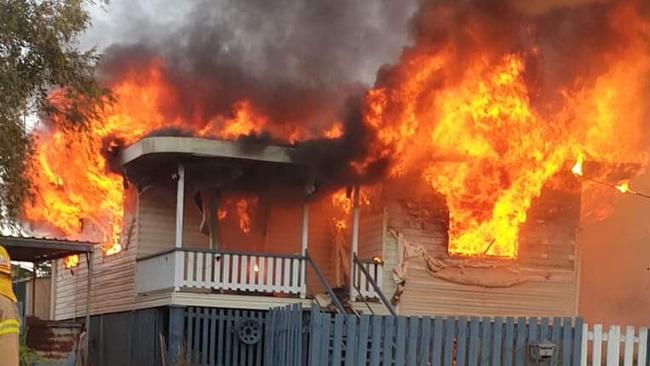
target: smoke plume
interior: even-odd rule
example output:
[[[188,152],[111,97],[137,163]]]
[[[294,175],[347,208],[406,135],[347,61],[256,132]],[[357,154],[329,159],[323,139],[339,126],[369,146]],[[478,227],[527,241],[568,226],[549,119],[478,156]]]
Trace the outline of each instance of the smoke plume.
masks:
[[[286,0],[270,2],[261,0],[225,1],[203,1],[191,1],[180,21],[159,24],[156,17],[137,7],[127,18],[125,27],[133,30],[125,41],[115,42],[107,48],[102,74],[109,83],[116,80],[128,69],[137,69],[154,60],[162,62],[169,82],[182,98],[177,103],[181,110],[168,111],[189,120],[208,121],[216,116],[230,113],[233,104],[242,99],[248,100],[274,123],[301,123],[316,131],[336,118],[347,95],[360,91],[372,83],[374,72],[381,64],[394,60],[406,39],[406,23],[413,9],[414,0],[398,3],[350,0],[333,2],[325,0],[318,1]],[[178,2],[167,1],[168,8],[174,8]],[[134,19],[138,24],[129,24],[128,19]]]

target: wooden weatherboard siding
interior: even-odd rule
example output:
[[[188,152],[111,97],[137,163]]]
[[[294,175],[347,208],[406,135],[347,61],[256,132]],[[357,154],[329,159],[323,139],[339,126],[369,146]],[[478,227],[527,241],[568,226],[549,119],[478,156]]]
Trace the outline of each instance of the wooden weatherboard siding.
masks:
[[[406,282],[398,307],[399,314],[414,315],[436,314],[447,315],[464,314],[482,316],[528,316],[532,314],[546,316],[574,316],[577,312],[577,282],[578,264],[576,260],[576,232],[579,226],[580,210],[580,195],[547,189],[528,212],[528,219],[521,229],[519,248],[519,258],[507,266],[512,272],[502,271],[515,282],[525,278],[524,282],[496,288],[458,283],[436,277],[427,271],[425,262],[420,256],[406,259]],[[446,213],[444,202],[411,202],[402,200],[388,203],[388,232],[384,244],[385,261],[389,262],[398,260],[399,255],[396,237],[389,231],[400,232],[409,243],[423,247],[431,257],[447,260],[451,260],[447,254]],[[473,270],[486,276],[495,275],[493,267]]]
[[[132,188],[126,191],[125,205],[124,229],[121,235],[123,250],[116,254],[109,256],[104,256],[99,246],[95,249],[93,265],[93,273],[91,293],[91,314],[98,314],[124,311],[133,309],[135,294],[135,274],[137,247],[138,227],[139,217],[137,217],[138,201],[137,193]],[[87,286],[87,264],[85,256],[80,256],[79,266],[71,269],[65,269],[62,260],[58,260],[53,263],[53,274],[52,285],[53,298],[52,311],[54,320],[61,320],[85,316],[86,312]]]
[[[392,277],[393,269],[398,265],[397,250],[397,245],[390,245],[387,236],[387,211],[385,207],[381,205],[362,206],[360,217],[359,250],[358,257],[363,260],[371,259],[376,256],[380,258],[383,262],[383,269],[382,290],[389,299],[396,290],[396,284]]]
[[[138,209],[138,236],[137,240],[138,252],[138,257],[142,257],[172,249],[174,245],[176,210],[176,189],[171,187],[166,188],[154,186],[146,189],[140,195]],[[185,247],[208,248],[208,237],[199,232],[199,227],[201,219],[198,208],[192,203],[188,193],[186,191],[184,212],[183,243]]]
[[[131,248],[111,256],[103,256],[99,251],[95,253],[93,282],[91,292],[91,314],[100,314],[131,310],[134,302],[135,290],[134,276],[135,272],[135,250]],[[57,261],[54,272],[56,289],[55,293],[54,316],[55,320],[61,320],[85,316],[86,310],[87,286],[87,270],[85,257],[81,256],[80,266],[70,269],[64,269],[61,259]]]

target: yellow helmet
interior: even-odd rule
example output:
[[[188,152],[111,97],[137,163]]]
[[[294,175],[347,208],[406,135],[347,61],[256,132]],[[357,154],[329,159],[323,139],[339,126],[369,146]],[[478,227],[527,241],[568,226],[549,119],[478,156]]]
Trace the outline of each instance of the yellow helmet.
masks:
[[[17,302],[16,297],[13,291],[11,277],[11,260],[8,253],[4,247],[0,244],[0,295],[4,296],[14,302]]]
[[[11,271],[11,260],[9,255],[6,249],[1,245],[0,246],[0,274],[4,274],[10,276],[11,276],[12,272]]]

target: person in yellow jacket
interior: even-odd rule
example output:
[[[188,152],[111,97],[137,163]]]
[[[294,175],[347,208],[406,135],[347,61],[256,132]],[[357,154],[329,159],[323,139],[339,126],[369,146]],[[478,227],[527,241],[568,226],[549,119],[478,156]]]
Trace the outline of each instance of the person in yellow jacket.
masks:
[[[20,327],[19,318],[16,306],[17,300],[12,288],[11,269],[11,261],[7,251],[4,247],[0,245],[0,364],[8,366],[17,366],[19,363],[19,337]]]

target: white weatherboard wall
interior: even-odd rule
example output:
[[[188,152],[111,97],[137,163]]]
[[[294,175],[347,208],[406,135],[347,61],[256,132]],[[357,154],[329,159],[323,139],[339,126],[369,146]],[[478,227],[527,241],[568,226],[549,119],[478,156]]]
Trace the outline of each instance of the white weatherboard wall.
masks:
[[[424,260],[419,257],[406,259],[406,282],[398,307],[398,312],[403,315],[431,315],[526,316],[577,316],[577,277],[578,271],[576,237],[580,215],[580,195],[547,189],[528,212],[528,221],[522,227],[520,236],[519,257],[513,262],[495,262],[466,260],[462,258],[450,258],[447,252],[447,213],[444,201],[414,201],[406,199],[389,201],[387,205],[387,229],[401,233],[407,241],[424,249],[429,256],[455,264],[453,276],[460,281],[452,281],[434,276],[428,271]],[[398,261],[397,239],[389,233],[384,238],[384,259],[388,262]],[[499,282],[512,282],[512,284],[495,286],[490,285],[492,280]],[[463,276],[473,272],[473,279],[463,283]]]
[[[171,186],[167,188],[154,186],[146,189],[140,194],[138,208],[138,236],[137,240],[138,252],[138,257],[141,257],[170,250],[174,248],[176,209],[176,191]],[[191,200],[187,191],[185,197],[183,229],[183,247],[207,248],[209,244],[209,238],[198,231],[201,220],[198,209]]]
[[[135,293],[134,277],[135,273],[135,249],[127,250],[111,256],[103,256],[98,248],[94,256],[94,269],[93,282],[91,290],[91,314],[97,314],[124,311],[132,309]],[[85,256],[80,256],[81,261],[79,266],[72,269],[65,269],[61,260],[57,261],[53,275],[56,288],[55,292],[54,319],[59,320],[85,316],[86,311],[87,285],[87,270]]]
[[[378,256],[383,262],[383,277],[381,280],[382,285],[381,288],[385,296],[390,300],[396,289],[396,284],[392,277],[393,268],[398,265],[397,250],[396,245],[391,246],[388,241],[386,228],[387,222],[387,216],[386,211],[383,205],[372,205],[370,206],[362,206],[360,217],[359,250],[358,256],[362,260],[367,260]]]
[[[133,306],[135,297],[135,275],[138,229],[138,218],[135,214],[138,206],[134,191],[127,191],[127,205],[131,206],[126,210],[125,221],[124,246],[122,251],[114,255],[108,256],[102,255],[100,247],[96,247],[94,255],[94,264],[91,293],[91,314],[98,314],[131,310]],[[55,320],[68,319],[85,316],[86,312],[87,286],[87,267],[85,255],[80,255],[80,266],[70,269],[65,269],[62,260],[55,261],[53,268],[52,304],[53,316]]]
[[[584,323],[583,330],[582,355],[582,366],[593,365],[597,365],[616,366],[620,365],[627,366],[646,366],[647,356],[648,329],[644,327],[637,329],[631,326],[623,327],[616,325],[611,326],[605,330],[601,324],[596,324],[592,326]]]
[[[313,260],[319,268],[330,286],[335,286],[335,251],[333,226],[329,215],[323,207],[325,202],[314,202],[310,204],[308,251]],[[307,271],[307,280],[308,294],[324,293],[326,290],[322,286],[310,267]]]

